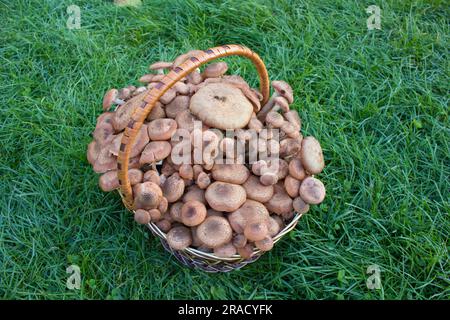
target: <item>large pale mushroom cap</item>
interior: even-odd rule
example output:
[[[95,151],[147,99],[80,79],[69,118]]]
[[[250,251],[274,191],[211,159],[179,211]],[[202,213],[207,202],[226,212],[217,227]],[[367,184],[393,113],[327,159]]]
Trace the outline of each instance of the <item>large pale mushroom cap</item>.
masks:
[[[199,89],[197,93],[192,96],[190,103],[190,111],[208,126],[220,129],[236,129],[245,127],[250,120],[253,111],[253,107],[249,100],[244,95],[241,90],[227,83],[211,83]]]

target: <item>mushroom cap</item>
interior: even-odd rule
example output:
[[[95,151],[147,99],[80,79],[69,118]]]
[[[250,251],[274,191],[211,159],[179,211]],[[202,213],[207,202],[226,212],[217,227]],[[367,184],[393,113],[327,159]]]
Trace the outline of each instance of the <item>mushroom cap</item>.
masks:
[[[161,200],[162,196],[162,192],[161,188],[157,185],[151,182],[145,182],[137,184],[133,187],[134,201],[134,205],[136,209],[153,209],[157,207]]]
[[[169,203],[172,203],[177,201],[183,196],[185,188],[185,184],[183,180],[179,175],[178,173],[174,173],[174,174],[167,178],[162,187],[163,193],[164,195],[167,199]]]
[[[211,183],[211,180],[208,174],[204,172],[200,172],[196,180],[196,183],[198,187],[202,189],[206,189]]]
[[[300,181],[289,175],[284,179],[284,186],[286,191],[291,198],[293,198],[297,197],[299,193]]]
[[[138,156],[142,152],[149,142],[148,129],[146,124],[142,125],[132,145],[130,153],[130,157],[132,158]]]
[[[152,70],[167,69],[172,68],[173,64],[172,62],[159,61],[159,62],[154,63],[149,66],[149,69]]]
[[[161,221],[156,222],[157,227],[163,232],[166,233],[171,230],[172,225],[170,221],[166,219],[159,220]]]
[[[299,141],[299,139],[290,138],[286,138],[280,142],[280,149],[279,154],[280,152],[280,157],[285,158],[296,154],[300,151],[301,147],[301,141]]]
[[[196,200],[202,203],[206,203],[205,194],[205,190],[204,190],[200,188],[196,185],[193,185],[189,187],[187,192],[185,193],[184,193],[182,201],[185,202],[191,201],[192,200]]]
[[[139,161],[141,165],[157,162],[166,158],[170,155],[171,151],[171,146],[169,142],[165,141],[153,141],[149,143],[148,143],[142,152],[141,156]]]
[[[235,234],[232,239],[232,244],[237,248],[243,248],[247,243],[247,238],[242,234]]]
[[[160,214],[163,214],[167,212],[168,208],[168,201],[166,197],[162,197],[157,209],[162,213]]]
[[[299,114],[296,110],[289,110],[289,111],[284,113],[284,115],[285,119],[291,123],[296,126],[297,130],[300,131],[301,127],[301,120]]]
[[[163,118],[161,119],[157,119],[152,121],[147,125],[148,129],[148,135],[151,140],[156,141],[165,140],[169,140],[175,132],[177,128],[177,123],[175,120],[167,118]]]
[[[245,96],[242,91],[230,84],[224,83],[210,83],[201,88],[191,97],[189,110],[208,126],[220,129],[236,129],[245,127],[250,120],[253,110],[253,106]]]
[[[179,169],[179,173],[180,177],[184,179],[193,180],[194,178],[194,173],[192,165],[188,164],[182,164]]]
[[[270,125],[275,128],[279,128],[283,125],[285,121],[283,117],[280,113],[274,111],[270,111],[266,116],[265,120],[268,125]]]
[[[274,217],[270,216],[266,221],[266,222],[268,229],[269,236],[273,237],[279,233],[281,229],[282,221],[278,216]]]
[[[220,246],[230,241],[232,237],[232,230],[230,225],[226,219],[222,217],[214,216],[210,216],[205,219],[197,228],[197,235],[202,242],[207,246],[211,248],[215,248]]]
[[[125,129],[129,122],[134,111],[141,105],[146,94],[146,89],[144,86],[144,92],[141,92],[137,95],[132,98],[122,105],[115,111],[115,115],[113,119],[113,126],[116,131],[121,131]]]
[[[113,139],[114,135],[114,129],[111,123],[107,122],[98,122],[95,129],[92,134],[95,141],[96,141],[102,146],[108,143]]]
[[[117,170],[112,170],[114,171],[109,171],[103,174],[99,177],[99,185],[102,191],[107,192],[109,192],[120,187],[119,181],[117,173]]]
[[[106,144],[108,145],[103,146],[100,150],[96,160],[93,166],[94,171],[97,173],[103,173],[108,171],[117,169],[117,158],[114,156],[109,152],[110,146],[110,144]]]
[[[154,208],[147,211],[149,212],[152,222],[157,222],[161,220],[162,218],[162,213],[156,208]]]
[[[181,222],[181,211],[183,204],[182,202],[175,202],[170,206],[169,213],[171,217],[174,221]]]
[[[201,50],[191,50],[186,53],[179,56],[173,61],[173,65],[172,67],[174,68],[180,65],[185,61],[188,59],[197,55],[203,54],[205,53]]]
[[[259,176],[263,173],[261,172],[267,168],[267,162],[264,160],[258,160],[252,164],[252,168],[251,168],[254,175]]]
[[[107,111],[110,108],[114,101],[118,96],[119,92],[118,90],[113,88],[113,89],[108,90],[105,94],[103,98],[103,104],[102,102],[103,111]]]
[[[268,230],[267,225],[264,220],[264,222],[254,222],[248,223],[244,229],[244,234],[247,239],[251,241],[259,241],[265,238],[268,234]]]
[[[168,104],[164,107],[167,117],[174,119],[176,118],[177,114],[178,114],[183,111],[188,110],[189,108],[190,97],[188,96],[180,95],[173,99],[169,104]]]
[[[299,192],[300,196],[304,201],[305,203],[312,204],[319,204],[324,200],[326,193],[325,187],[321,181],[315,178],[311,177],[306,177],[302,182],[300,186]]]
[[[283,188],[275,188],[275,190],[274,194],[271,199],[267,202],[265,204],[266,207],[269,211],[279,215],[289,212],[291,212],[293,208],[292,204],[292,200],[289,196],[284,190]]]
[[[228,219],[230,224],[235,232],[239,233],[243,233],[245,228],[247,224],[254,222],[259,222],[264,221],[269,218],[269,213],[266,207],[262,203],[252,200],[247,199],[243,205],[240,208],[228,215]]]
[[[310,207],[306,202],[305,203],[301,197],[296,197],[293,201],[293,206],[294,210],[300,214],[303,214],[308,212]]]
[[[191,133],[194,129],[194,122],[198,119],[188,110],[184,110],[177,114],[175,120],[177,123],[178,128],[187,130]]]
[[[269,186],[264,185],[260,182],[258,177],[253,175],[249,175],[251,176],[244,182],[243,186],[245,190],[247,195],[247,199],[251,199],[263,203],[269,201],[272,196],[274,192],[274,187],[271,185],[267,185]]]
[[[241,164],[215,164],[211,171],[212,177],[214,180],[236,184],[243,184],[248,178],[250,174],[249,170],[245,165]]]
[[[151,121],[157,119],[164,118],[166,117],[166,113],[164,108],[163,108],[161,103],[158,101],[148,115],[146,119],[147,121]]]
[[[273,248],[274,244],[272,239],[270,236],[266,236],[264,239],[257,241],[255,241],[255,246],[262,251],[269,251]]]
[[[268,171],[262,174],[259,179],[261,184],[266,186],[275,185],[278,181],[278,176],[276,173]]]
[[[218,181],[214,181],[207,189],[205,193],[205,197],[210,207],[218,211],[232,212],[239,208],[246,200],[246,194],[245,190],[242,186],[234,184]]]
[[[300,156],[303,166],[306,170],[312,174],[316,174],[320,173],[323,169],[325,165],[321,146],[317,139],[311,136],[303,138],[301,145]]]
[[[272,81],[271,84],[274,89],[279,95],[285,97],[289,104],[292,104],[294,99],[293,96],[293,91],[290,85],[284,81],[280,81],[276,80],[277,81]]]
[[[141,209],[137,209],[134,213],[134,220],[139,224],[148,224],[151,220],[151,218],[149,212],[145,210]]]
[[[160,176],[158,172],[154,170],[149,170],[144,173],[143,180],[144,182],[149,181],[154,183],[158,185],[162,184],[161,183],[161,181]]]
[[[253,250],[254,248],[252,244],[248,243],[243,247],[241,248],[237,248],[238,254],[244,259],[249,259],[253,256],[254,252]]]
[[[228,69],[228,67],[227,63],[223,62],[218,62],[216,63],[212,63],[208,65],[207,65],[202,74],[204,78],[213,78],[220,77],[225,74]]]
[[[306,177],[306,173],[299,158],[293,158],[289,163],[289,175],[296,179],[300,181],[304,179]]]
[[[200,202],[195,200],[191,200],[183,204],[181,211],[181,220],[183,224],[190,227],[199,225],[201,223],[205,220],[207,213],[206,208],[204,204]]]
[[[282,96],[276,96],[278,97],[274,97],[274,105],[275,105],[279,106],[282,111],[286,113],[287,112],[289,112],[289,104],[287,100]]]
[[[143,172],[139,169],[136,168],[132,168],[128,170],[128,174],[130,182],[131,185],[133,186],[137,184],[142,182],[143,178]]]
[[[166,236],[167,242],[172,249],[177,250],[183,250],[190,246],[192,242],[192,236],[189,228],[182,226],[178,226],[173,228],[168,231]]]
[[[227,243],[218,247],[214,248],[214,255],[219,256],[217,257],[222,257],[226,258],[231,257],[237,253],[236,247],[230,242],[228,243]]]

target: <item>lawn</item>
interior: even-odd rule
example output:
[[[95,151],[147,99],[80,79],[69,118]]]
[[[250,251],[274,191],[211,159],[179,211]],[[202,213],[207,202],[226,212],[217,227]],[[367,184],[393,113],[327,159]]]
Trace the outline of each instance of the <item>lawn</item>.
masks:
[[[446,1],[351,1],[335,0],[313,1],[144,1],[140,8],[118,8],[109,1],[78,0],[60,1],[0,0],[0,210],[0,299],[418,299],[450,299],[449,233],[450,188],[449,67],[448,55],[450,10]],[[241,270],[225,274],[208,274],[181,266],[146,229],[135,224],[130,213],[125,210],[117,193],[105,194],[99,190],[96,175],[86,160],[85,153],[96,118],[101,112],[101,98],[108,88],[135,84],[151,62],[171,59],[190,49],[202,49],[229,43],[244,44],[257,52],[266,63],[271,79],[287,80],[295,90],[295,104],[303,121],[302,134],[315,136],[322,142],[327,166],[320,177],[327,187],[327,199],[301,219],[296,229],[259,260]],[[257,77],[250,63],[239,58],[229,58],[230,70],[256,84]],[[66,289],[66,268],[73,264],[80,266],[82,281],[80,290]],[[366,8],[374,3],[381,8],[381,30],[368,30]],[[74,4],[81,8],[81,29],[67,29],[67,7]],[[380,268],[381,289],[368,289],[368,267],[374,265]]]

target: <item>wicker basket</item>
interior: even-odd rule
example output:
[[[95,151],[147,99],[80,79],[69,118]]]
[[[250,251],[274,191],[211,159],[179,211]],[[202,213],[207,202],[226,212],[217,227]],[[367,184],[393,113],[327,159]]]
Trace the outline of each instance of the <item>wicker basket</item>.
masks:
[[[269,96],[269,80],[267,71],[263,62],[259,56],[251,50],[241,45],[225,45],[205,50],[187,60],[179,66],[170,71],[159,83],[150,90],[144,99],[140,107],[136,109],[124,132],[118,156],[118,174],[120,186],[119,193],[125,206],[133,212],[133,197],[131,185],[127,174],[130,155],[131,147],[145,119],[162,95],[168,90],[177,82],[204,64],[218,58],[235,55],[246,57],[252,61],[259,75],[260,83],[260,91],[263,97],[262,104],[267,103]],[[170,248],[166,240],[166,235],[153,222],[147,225],[153,234],[159,237],[165,249],[170,252],[182,263],[187,266],[200,269],[209,272],[226,272],[239,269],[249,263],[256,261],[263,253],[261,250],[255,250],[252,258],[245,260],[241,256],[237,255],[227,258],[218,257],[212,254],[206,253],[192,248],[188,248],[182,251],[176,251]],[[301,216],[297,212],[294,217],[286,227],[278,234],[273,239],[274,243],[278,242],[281,238],[295,227]]]

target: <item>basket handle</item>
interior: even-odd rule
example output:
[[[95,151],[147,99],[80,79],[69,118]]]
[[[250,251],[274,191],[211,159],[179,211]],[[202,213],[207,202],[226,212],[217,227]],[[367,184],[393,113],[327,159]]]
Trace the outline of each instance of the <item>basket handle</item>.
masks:
[[[218,58],[235,55],[246,57],[252,61],[259,75],[260,81],[260,90],[263,97],[262,104],[266,103],[269,97],[269,80],[266,68],[260,57],[254,52],[245,46],[239,45],[224,45],[205,50],[189,58],[179,66],[173,69],[159,82],[150,90],[144,98],[142,103],[133,113],[122,138],[119,151],[117,168],[121,194],[123,203],[128,209],[133,210],[133,198],[132,189],[128,175],[128,171],[131,148],[144,121],[162,95],[180,80],[193,71],[202,65]]]

